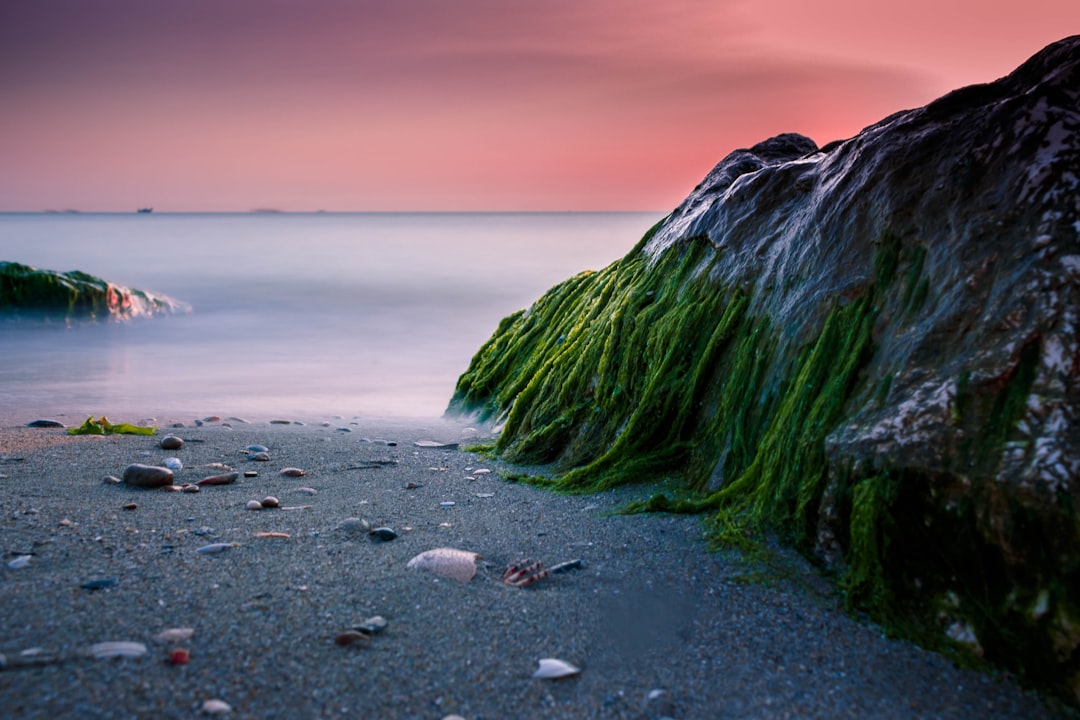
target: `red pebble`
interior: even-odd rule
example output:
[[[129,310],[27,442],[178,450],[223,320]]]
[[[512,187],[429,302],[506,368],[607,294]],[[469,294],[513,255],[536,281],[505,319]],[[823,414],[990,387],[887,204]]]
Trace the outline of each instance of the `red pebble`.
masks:
[[[172,665],[179,665],[188,664],[190,657],[189,650],[181,648],[171,650],[169,660]]]

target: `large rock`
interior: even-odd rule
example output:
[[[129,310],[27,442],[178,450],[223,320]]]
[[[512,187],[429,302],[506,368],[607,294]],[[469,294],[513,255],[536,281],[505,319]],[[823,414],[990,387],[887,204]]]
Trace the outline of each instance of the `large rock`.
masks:
[[[22,317],[56,317],[82,319],[122,319],[190,311],[189,305],[171,298],[117,285],[80,271],[73,271],[65,273],[37,268],[13,262],[0,262],[0,316],[11,315]]]
[[[1080,526],[1077,502],[1080,440],[1080,36],[1047,47],[1005,79],[953,92],[923,108],[896,113],[850,139],[818,148],[805,136],[783,135],[731,154],[623,259],[597,273],[584,273],[556,286],[527,310],[506,318],[460,378],[450,409],[506,423],[495,449],[512,462],[551,463],[551,478],[534,480],[568,491],[592,491],[620,483],[675,478],[677,490],[637,506],[638,510],[709,511],[715,537],[735,541],[749,531],[771,529],[841,570],[846,597],[887,627],[958,657],[986,658],[1080,705]]]

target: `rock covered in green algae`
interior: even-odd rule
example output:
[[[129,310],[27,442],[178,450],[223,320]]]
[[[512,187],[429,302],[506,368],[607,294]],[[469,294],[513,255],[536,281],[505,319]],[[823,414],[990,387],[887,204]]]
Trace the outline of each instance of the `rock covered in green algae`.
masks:
[[[848,599],[891,628],[937,648],[986,658],[1080,705],[1080,529],[1076,503],[1080,461],[1080,48],[1080,36],[1047,47],[1005,79],[953,92],[923,108],[897,113],[850,139],[820,148],[799,135],[784,135],[730,155],[623,259],[597,273],[584,273],[557,286],[527,310],[506,318],[460,378],[450,409],[506,422],[495,450],[511,461],[553,464],[552,487],[588,492],[622,482],[677,478],[682,489],[640,505],[643,510],[710,511],[716,537],[737,540],[745,531],[770,528],[841,569]]]
[[[190,311],[190,306],[171,298],[117,285],[80,271],[62,272],[40,269],[14,262],[0,262],[0,314],[7,315],[51,317],[55,316],[74,319],[125,319]]]

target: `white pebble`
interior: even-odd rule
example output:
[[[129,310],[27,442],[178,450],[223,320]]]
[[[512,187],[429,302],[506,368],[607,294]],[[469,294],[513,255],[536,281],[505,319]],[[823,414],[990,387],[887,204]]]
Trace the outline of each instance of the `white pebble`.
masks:
[[[8,564],[9,569],[21,569],[26,567],[30,564],[31,556],[29,555],[21,555],[12,560]]]
[[[182,461],[178,458],[174,457],[170,457],[165,459],[164,463],[165,467],[169,468],[170,470],[177,471],[181,470],[183,467]]]
[[[210,699],[203,702],[202,712],[209,715],[224,715],[230,713],[232,709],[230,705],[223,701],[218,699]]]

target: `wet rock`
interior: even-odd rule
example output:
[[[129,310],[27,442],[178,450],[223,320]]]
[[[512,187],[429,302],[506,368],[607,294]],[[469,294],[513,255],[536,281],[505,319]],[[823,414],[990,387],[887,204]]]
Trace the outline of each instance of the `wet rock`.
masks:
[[[159,448],[167,450],[177,450],[183,448],[185,442],[179,437],[171,434],[163,437],[159,442]]]
[[[164,467],[147,465],[136,463],[126,467],[123,474],[123,483],[137,487],[152,488],[163,487],[173,484],[174,476],[173,471]]]
[[[388,527],[379,527],[371,530],[368,534],[369,538],[374,541],[384,542],[391,541],[397,538],[398,534],[392,529]]]
[[[85,582],[80,585],[80,588],[94,591],[109,588],[117,585],[118,581],[116,578],[96,578]]]
[[[363,645],[369,643],[371,639],[370,634],[354,630],[350,630],[335,636],[334,641],[338,646],[344,647],[358,644]]]
[[[256,471],[250,470],[248,471],[244,471],[243,473],[243,477],[248,478],[253,478],[258,476],[258,472]]]
[[[50,419],[38,419],[28,423],[26,427],[35,428],[65,428],[66,426],[62,423],[56,420]]]
[[[279,507],[280,503],[278,498],[274,496],[268,496],[261,500],[261,504],[263,508],[273,509]]]

